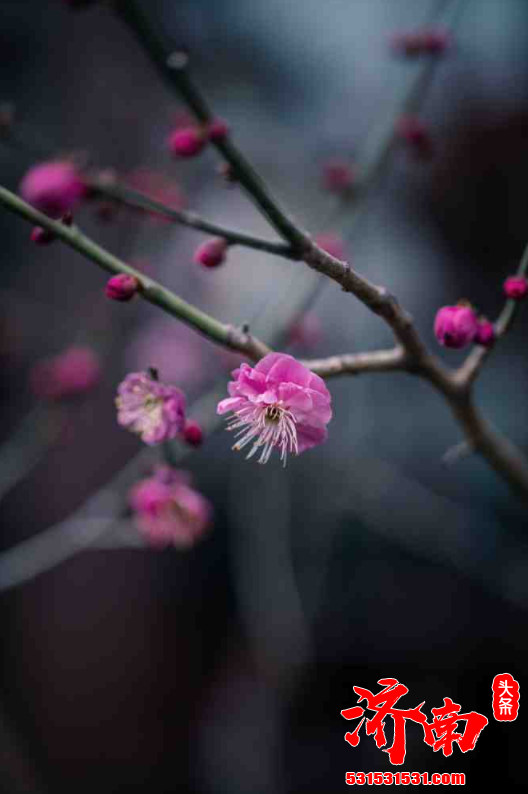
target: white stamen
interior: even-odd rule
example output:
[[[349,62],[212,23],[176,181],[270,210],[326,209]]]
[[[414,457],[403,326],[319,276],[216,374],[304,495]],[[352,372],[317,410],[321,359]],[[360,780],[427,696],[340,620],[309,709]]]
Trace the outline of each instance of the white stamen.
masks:
[[[235,412],[228,422],[228,430],[236,431],[239,438],[233,447],[234,451],[240,451],[253,440],[253,444],[247,456],[249,460],[257,451],[262,450],[257,462],[264,464],[269,460],[274,447],[279,447],[281,460],[286,467],[288,453],[298,454],[298,447],[296,421],[292,413],[285,408],[278,404],[264,406],[248,405]]]

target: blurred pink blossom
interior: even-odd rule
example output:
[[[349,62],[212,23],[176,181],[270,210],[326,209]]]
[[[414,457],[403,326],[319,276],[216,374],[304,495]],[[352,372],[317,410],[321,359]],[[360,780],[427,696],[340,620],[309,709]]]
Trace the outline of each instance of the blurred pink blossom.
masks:
[[[120,425],[139,435],[143,442],[148,445],[154,445],[174,438],[183,430],[185,418],[185,397],[182,391],[176,387],[159,382],[145,372],[137,372],[129,374],[119,386],[116,401],[118,412],[117,420]]]
[[[150,545],[161,548],[172,545],[182,549],[191,547],[201,538],[210,526],[213,513],[211,504],[202,494],[192,487],[189,475],[185,472],[176,471],[167,467],[160,467],[153,476],[137,483],[130,492],[130,503],[135,514],[136,523],[141,534]]]
[[[33,391],[40,398],[57,400],[82,394],[90,390],[100,381],[101,369],[99,358],[92,348],[71,346],[57,356],[42,360],[33,367],[30,374],[30,380]]]
[[[57,218],[63,215],[77,206],[82,197],[86,194],[86,187],[78,170],[72,162],[66,161],[51,161],[38,164],[29,169],[23,178],[20,185],[20,195],[29,203],[42,212],[52,217]]]

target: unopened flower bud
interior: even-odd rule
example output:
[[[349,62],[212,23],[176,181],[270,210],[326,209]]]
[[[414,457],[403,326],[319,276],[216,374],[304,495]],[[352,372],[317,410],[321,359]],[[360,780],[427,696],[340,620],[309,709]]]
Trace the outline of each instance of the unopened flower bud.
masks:
[[[474,341],[478,327],[478,321],[473,309],[471,306],[464,304],[460,304],[453,306],[444,306],[437,313],[434,325],[434,331],[438,341],[442,345],[450,348],[459,349],[464,347]]]
[[[519,300],[525,297],[528,291],[528,281],[523,276],[511,276],[504,281],[504,291],[508,299]]]
[[[110,278],[106,285],[105,290],[106,297],[121,302],[126,302],[131,300],[137,293],[140,285],[138,280],[135,276],[126,274],[119,274]]]
[[[405,141],[413,153],[420,159],[429,159],[433,153],[433,145],[431,136],[427,127],[418,117],[411,115],[403,115],[397,122],[396,130],[401,139]]]
[[[171,134],[168,143],[170,151],[177,157],[188,158],[198,155],[203,149],[207,142],[207,135],[201,128],[194,126],[190,126],[177,129]]]
[[[218,237],[206,241],[197,248],[194,254],[193,258],[196,263],[208,268],[213,268],[218,266],[224,262],[229,243],[224,238]]]
[[[31,241],[37,245],[42,246],[48,245],[56,239],[54,234],[50,231],[41,227],[34,227],[31,232],[30,237]]]
[[[187,420],[183,432],[183,438],[187,444],[193,447],[197,447],[201,445],[203,440],[203,431],[199,423],[194,420]]]
[[[481,319],[478,324],[477,332],[474,341],[478,344],[484,347],[490,347],[494,343],[496,334],[493,323],[485,319]]]
[[[31,168],[25,175],[20,186],[20,195],[29,203],[45,214],[55,218],[59,218],[75,207],[86,192],[86,187],[75,165],[68,161],[43,162]]]
[[[219,141],[225,139],[229,132],[229,128],[227,124],[224,120],[220,119],[216,119],[212,122],[211,122],[208,128],[208,136],[211,141]]]
[[[331,192],[339,193],[343,193],[347,191],[352,187],[354,180],[353,172],[348,164],[339,162],[331,162],[324,165],[322,178],[324,187]]]

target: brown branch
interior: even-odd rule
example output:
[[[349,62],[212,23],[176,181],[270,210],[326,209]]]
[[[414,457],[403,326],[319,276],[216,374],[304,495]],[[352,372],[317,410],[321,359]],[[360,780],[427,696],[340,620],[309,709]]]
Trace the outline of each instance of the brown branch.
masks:
[[[405,370],[406,357],[404,351],[398,347],[387,350],[381,350],[362,353],[336,355],[321,359],[305,360],[302,363],[315,373],[324,378],[329,378],[341,375],[357,375],[365,373]]]

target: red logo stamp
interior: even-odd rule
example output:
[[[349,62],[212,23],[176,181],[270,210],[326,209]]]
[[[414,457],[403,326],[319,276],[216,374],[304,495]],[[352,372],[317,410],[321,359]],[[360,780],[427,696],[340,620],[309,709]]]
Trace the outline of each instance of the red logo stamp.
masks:
[[[444,706],[430,709],[434,719],[430,723],[421,709],[425,702],[411,709],[398,709],[394,707],[398,700],[409,692],[408,688],[393,678],[384,678],[377,682],[384,687],[377,695],[365,688],[353,686],[354,692],[359,696],[358,703],[366,700],[366,707],[357,706],[341,711],[342,716],[348,720],[362,718],[353,732],[346,732],[344,739],[352,746],[357,746],[360,740],[359,731],[366,719],[365,731],[367,735],[373,734],[378,748],[383,748],[387,743],[385,732],[385,718],[391,716],[394,726],[394,738],[392,747],[382,750],[388,754],[391,764],[402,765],[406,755],[406,721],[410,720],[422,725],[424,732],[424,740],[435,752],[441,749],[444,756],[451,756],[455,742],[463,753],[473,749],[481,732],[488,724],[488,719],[478,712],[460,713],[462,705],[454,703],[450,698],[444,698]],[[367,719],[364,715],[367,709],[373,711],[375,715]],[[458,723],[465,723],[463,733],[457,731]]]
[[[517,717],[519,708],[520,692],[519,684],[508,672],[495,676],[492,686],[493,698],[493,710],[494,718],[498,721],[514,721]]]

